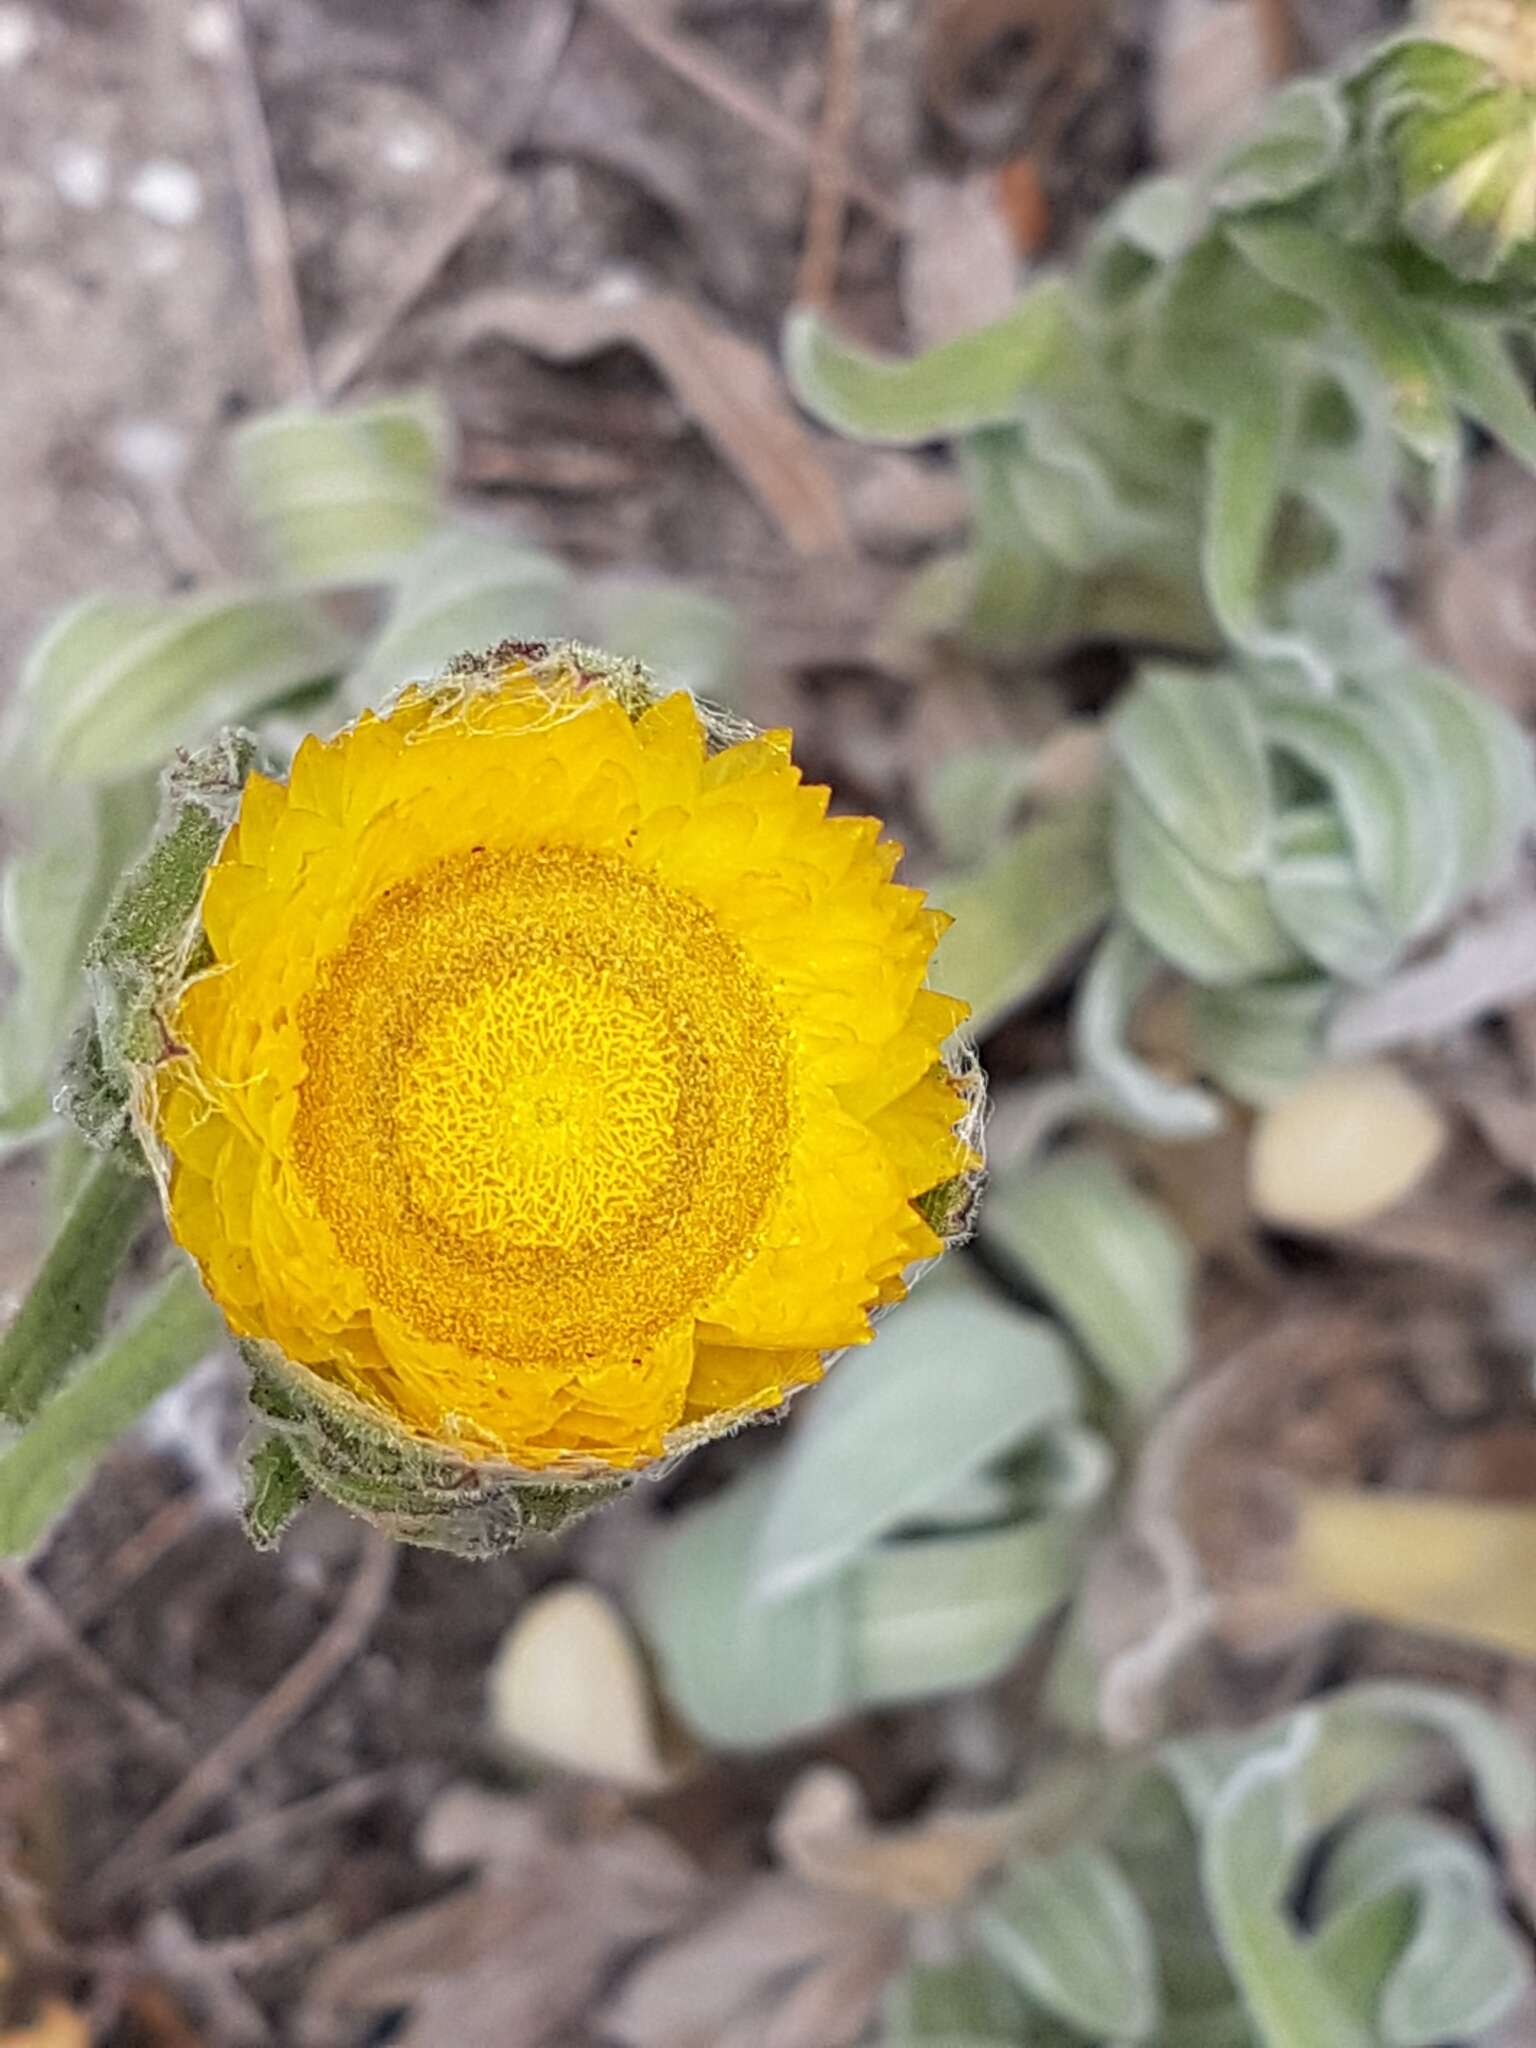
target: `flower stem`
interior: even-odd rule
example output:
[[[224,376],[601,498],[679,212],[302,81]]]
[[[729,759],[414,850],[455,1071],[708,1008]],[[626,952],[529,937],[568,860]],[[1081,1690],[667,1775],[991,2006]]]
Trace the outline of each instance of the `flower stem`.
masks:
[[[0,1457],[0,1555],[14,1555],[31,1550],[89,1475],[96,1460],[140,1414],[190,1370],[218,1340],[221,1324],[194,1271],[184,1265],[163,1279],[145,1301],[132,1324],[98,1348],[67,1387],[50,1401],[31,1428]]]
[[[110,1292],[153,1193],[149,1179],[125,1171],[108,1157],[97,1161],[78,1187],[62,1225],[21,1308],[0,1339],[0,1417],[22,1425],[30,1421],[54,1391],[72,1364],[98,1341]]]

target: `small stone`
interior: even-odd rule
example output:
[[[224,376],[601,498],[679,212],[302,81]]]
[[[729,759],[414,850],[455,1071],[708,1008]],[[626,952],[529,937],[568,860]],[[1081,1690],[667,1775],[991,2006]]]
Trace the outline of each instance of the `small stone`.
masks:
[[[39,37],[37,26],[29,9],[19,5],[0,6],[0,72],[14,70],[24,63],[36,47]]]
[[[656,1705],[647,1672],[627,1624],[612,1603],[591,1585],[565,1584],[534,1598],[520,1613],[498,1651],[489,1676],[491,1720],[498,1736],[514,1749],[564,1769],[636,1790],[658,1790],[673,1774],[658,1741]]]
[[[111,167],[105,152],[94,145],[79,141],[65,141],[56,148],[52,161],[52,173],[55,187],[67,204],[80,210],[98,211],[107,201],[111,184]]]
[[[438,141],[425,127],[412,123],[403,123],[390,132],[383,148],[383,157],[389,168],[403,176],[414,176],[426,168],[438,153]]]
[[[1323,1067],[1261,1116],[1253,1134],[1248,1164],[1249,1195],[1257,1215],[1280,1227],[1317,1230],[1348,1228],[1375,1219],[1408,1195],[1424,1179],[1444,1145],[1447,1127],[1433,1100],[1392,1064],[1367,1062]]]
[[[190,225],[201,213],[203,201],[201,182],[190,166],[178,160],[166,158],[146,162],[134,176],[128,191],[129,202],[147,218],[164,227],[181,228]]]
[[[221,0],[203,0],[203,4],[196,5],[189,11],[184,32],[185,43],[192,54],[206,61],[218,61],[230,55],[235,43],[235,29],[228,8]]]
[[[145,483],[163,483],[173,481],[185,469],[190,453],[187,435],[164,422],[145,419],[122,421],[112,432],[110,444],[116,465],[127,475]]]

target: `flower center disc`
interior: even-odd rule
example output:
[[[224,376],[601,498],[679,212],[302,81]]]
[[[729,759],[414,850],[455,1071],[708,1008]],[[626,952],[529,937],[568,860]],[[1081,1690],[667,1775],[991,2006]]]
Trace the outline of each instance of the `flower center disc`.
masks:
[[[706,909],[611,855],[555,847],[457,856],[390,890],[359,919],[300,1011],[307,1063],[295,1134],[298,1169],[346,1258],[365,1273],[378,1300],[415,1332],[515,1366],[636,1356],[684,1317],[697,1313],[747,1256],[784,1171],[790,1141],[791,1091],[785,1035],[766,984]]]

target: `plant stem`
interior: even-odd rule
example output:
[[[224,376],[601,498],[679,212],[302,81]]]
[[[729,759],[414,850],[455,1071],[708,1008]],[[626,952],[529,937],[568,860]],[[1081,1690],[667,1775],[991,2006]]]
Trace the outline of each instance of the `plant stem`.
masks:
[[[128,1328],[100,1347],[65,1390],[50,1401],[32,1427],[0,1457],[0,1554],[15,1555],[32,1549],[88,1476],[95,1461],[137,1417],[197,1363],[218,1340],[221,1324],[194,1271],[184,1265],[159,1283]]]
[[[0,1417],[22,1425],[30,1421],[54,1391],[73,1363],[98,1341],[110,1292],[153,1193],[149,1179],[126,1172],[108,1157],[96,1162],[79,1186],[62,1225],[21,1308],[0,1339]]]

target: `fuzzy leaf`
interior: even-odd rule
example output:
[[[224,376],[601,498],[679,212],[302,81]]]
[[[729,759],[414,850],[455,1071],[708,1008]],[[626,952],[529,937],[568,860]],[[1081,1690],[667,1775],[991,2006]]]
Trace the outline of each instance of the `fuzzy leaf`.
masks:
[[[1377,2048],[1373,2030],[1358,2020],[1286,1913],[1285,1898],[1312,1831],[1305,1797],[1307,1756],[1317,1742],[1320,1724],[1315,1713],[1295,1715],[1281,1740],[1268,1743],[1234,1769],[1213,1801],[1205,1831],[1201,1869],[1207,1902],[1226,1957],[1267,2048]]]
[[[686,1722],[712,1744],[727,1749],[767,1747],[849,1711],[854,1695],[848,1587],[841,1579],[814,1585],[794,1597],[770,1603],[752,1597],[761,1527],[778,1481],[776,1465],[769,1460],[715,1498],[677,1518],[645,1562],[637,1591],[638,1609],[670,1698]]]
[[[267,560],[283,580],[303,589],[358,587],[384,582],[396,575],[439,521],[452,448],[452,430],[446,411],[434,395],[423,392],[393,397],[348,410],[322,413],[303,407],[282,408],[249,421],[233,438],[233,463],[237,496]]]
[[[1229,674],[1178,669],[1166,664],[1147,664],[1116,713],[1110,729],[1114,755],[1126,775],[1169,833],[1202,865],[1235,878],[1260,872],[1267,850],[1270,803],[1269,780],[1261,727],[1249,694],[1239,679]]]
[[[1459,425],[1443,386],[1439,364],[1415,313],[1401,297],[1390,273],[1367,254],[1297,219],[1274,217],[1227,225],[1228,237],[1248,262],[1275,286],[1309,300],[1337,320],[1363,350],[1390,390],[1396,432],[1410,449],[1432,465],[1450,463],[1459,451]]]
[[[998,1177],[982,1213],[982,1238],[1028,1277],[1063,1315],[1091,1357],[1126,1400],[1139,1409],[1157,1400],[1188,1366],[1191,1258],[1187,1245],[1162,1210],[1135,1190],[1107,1158],[1084,1152],[1064,1152],[1040,1166]]]
[[[196,744],[220,725],[232,722],[300,687],[336,676],[346,664],[348,643],[307,604],[286,595],[222,592],[144,601],[90,598],[60,617],[33,648],[22,671],[16,717],[19,756],[30,775],[81,784],[114,782],[162,764],[178,746]]]
[[[1027,2009],[1008,1979],[982,1957],[945,1965],[910,1965],[886,1989],[882,2048],[980,2048],[1014,2048],[1022,2041],[1027,2043]]]
[[[1385,716],[1412,717],[1421,727],[1424,751],[1432,756],[1451,811],[1456,852],[1452,892],[1462,895],[1502,878],[1513,860],[1519,839],[1529,829],[1536,806],[1536,760],[1529,735],[1499,706],[1450,674],[1406,663],[1364,680],[1361,686],[1380,706]]]
[[[599,619],[593,636],[600,645],[622,649],[625,655],[649,667],[667,687],[684,689],[697,698],[731,706],[739,695],[744,647],[744,623],[730,605],[688,585],[613,578],[595,585],[588,598]]]
[[[853,1568],[856,1675],[860,1696],[872,1706],[915,1700],[986,1684],[1015,1661],[1038,1629],[1069,1594],[1082,1558],[1078,1535],[1061,1517],[999,1531],[886,1542]]]
[[[1102,939],[1079,986],[1073,1017],[1073,1041],[1078,1067],[1099,1088],[1109,1113],[1132,1129],[1170,1140],[1189,1139],[1211,1134],[1222,1122],[1221,1106],[1203,1088],[1169,1080],[1142,1060],[1127,1044],[1127,1030],[1137,1004],[1162,967],[1159,958],[1129,926],[1113,925]]]
[[[346,683],[347,700],[354,711],[380,704],[409,680],[431,680],[461,653],[492,647],[507,639],[538,641],[561,637],[571,626],[571,576],[557,561],[541,552],[477,528],[450,527],[428,537],[405,564],[380,633]]]
[[[1077,1411],[1076,1378],[1066,1348],[1049,1324],[973,1291],[932,1296],[920,1296],[881,1323],[872,1346],[844,1360],[821,1393],[803,1428],[787,1448],[763,1522],[753,1570],[752,1597],[775,1601],[827,1580],[884,1532],[922,1517],[923,1510],[1004,1451]]]
[[[978,1914],[978,1932],[988,1953],[1030,1996],[1091,2037],[1122,2042],[1143,2042],[1151,2036],[1159,2019],[1156,1957],[1151,1931],[1138,1900],[1111,1857],[1081,1844],[1055,1857],[1021,1860],[1012,1867],[1003,1886]]]
[[[1122,772],[1114,787],[1113,865],[1120,909],[1158,953],[1199,982],[1222,986],[1285,972],[1299,964],[1300,953],[1277,919],[1261,881],[1228,877],[1202,865],[1167,829]]]
[[[47,1122],[69,1032],[85,1006],[86,990],[82,970],[86,952],[124,869],[140,851],[154,817],[155,791],[148,779],[88,793],[57,789],[41,811],[35,842],[6,866],[0,884],[0,945],[15,969],[15,982],[0,1012],[0,1149],[8,1133],[25,1138]]]
[[[795,311],[785,328],[784,349],[787,375],[800,403],[822,422],[857,440],[911,446],[1012,419],[1025,386],[1058,379],[1070,359],[1072,344],[1065,288],[1057,280],[1035,286],[1004,319],[907,361],[879,357],[846,342],[813,309]]]
[[[1099,798],[1088,798],[1062,805],[1024,829],[980,872],[935,885],[933,893],[956,920],[939,947],[934,982],[971,1004],[971,1029],[981,1036],[1036,991],[1106,916],[1112,901],[1105,809]]]
[[[1254,1107],[1265,1107],[1294,1090],[1323,1052],[1325,1019],[1335,993],[1327,980],[1263,981],[1239,988],[1195,990],[1190,1004],[1195,1050],[1203,1069],[1234,1097]]]
[[[1435,757],[1410,725],[1357,694],[1331,702],[1274,697],[1263,706],[1264,731],[1270,744],[1299,761],[1330,790],[1349,839],[1364,887],[1398,937],[1405,939],[1424,932],[1443,914],[1455,885],[1458,855],[1448,796]]]
[[[1388,971],[1401,950],[1400,942],[1366,891],[1341,821],[1330,808],[1311,807],[1282,817],[1276,830],[1276,853],[1266,878],[1267,893],[1278,921],[1317,964],[1343,980],[1370,984]]]
[[[1211,188],[1211,200],[1218,209],[1233,210],[1280,203],[1312,189],[1331,176],[1348,140],[1349,118],[1337,84],[1325,79],[1306,79],[1292,84],[1273,95],[1264,109],[1256,131],[1225,158],[1216,171]]]

